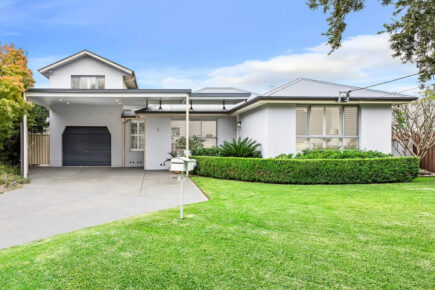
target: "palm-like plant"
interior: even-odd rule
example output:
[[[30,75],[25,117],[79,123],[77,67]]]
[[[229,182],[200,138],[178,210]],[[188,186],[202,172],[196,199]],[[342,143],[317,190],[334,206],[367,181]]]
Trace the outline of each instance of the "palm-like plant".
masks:
[[[261,152],[257,148],[261,145],[254,140],[247,137],[242,140],[240,136],[238,139],[234,139],[230,142],[226,141],[219,147],[221,152],[221,156],[244,157],[248,157],[261,158]]]

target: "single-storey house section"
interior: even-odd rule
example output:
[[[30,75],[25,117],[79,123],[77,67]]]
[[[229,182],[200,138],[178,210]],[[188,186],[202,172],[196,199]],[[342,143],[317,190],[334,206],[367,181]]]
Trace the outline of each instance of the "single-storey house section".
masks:
[[[89,51],[84,50],[38,70],[49,79],[49,88],[31,88],[25,94],[26,99],[50,109],[50,142],[49,165],[53,167],[74,166],[142,167],[147,170],[166,169],[164,162],[171,152],[180,152],[180,143],[185,134],[186,96],[190,98],[190,137],[199,136],[205,147],[214,147],[239,136],[252,138],[260,143],[263,157],[274,157],[283,153],[295,153],[306,148],[318,149],[323,148],[345,149],[356,148],[391,153],[391,115],[392,105],[410,102],[417,97],[302,78],[293,81],[264,94],[259,94],[235,88],[225,87],[204,88],[196,91],[189,89],[139,89],[134,71]]]

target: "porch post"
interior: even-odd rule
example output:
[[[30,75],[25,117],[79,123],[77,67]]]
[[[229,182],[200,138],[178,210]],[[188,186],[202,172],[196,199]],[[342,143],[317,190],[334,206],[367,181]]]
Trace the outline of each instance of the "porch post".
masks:
[[[23,127],[22,125],[23,136],[22,141],[24,142],[20,145],[22,146],[22,151],[23,155],[21,157],[21,161],[23,164],[23,170],[22,174],[24,178],[28,178],[28,164],[29,166],[28,159],[28,128],[27,119],[27,115],[26,113],[23,117]],[[23,97],[26,102],[27,98],[25,93],[23,93]]]
[[[125,165],[125,119],[123,118],[121,118],[122,130],[122,166],[124,169]]]
[[[185,155],[188,159],[189,157],[189,122],[189,112],[190,108],[189,103],[189,93],[187,93],[186,98],[186,150]]]

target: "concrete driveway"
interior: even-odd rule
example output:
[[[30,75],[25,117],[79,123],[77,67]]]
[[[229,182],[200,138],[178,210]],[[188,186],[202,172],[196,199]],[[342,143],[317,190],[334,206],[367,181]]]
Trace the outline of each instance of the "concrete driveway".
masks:
[[[139,214],[175,207],[179,206],[179,184],[175,176],[171,176],[167,171],[145,171],[139,168],[77,168],[36,168],[30,170],[31,183],[23,186],[23,188],[0,194],[0,248],[4,248],[83,228],[97,225]],[[184,200],[186,204],[208,200],[191,180],[187,180],[184,187]]]

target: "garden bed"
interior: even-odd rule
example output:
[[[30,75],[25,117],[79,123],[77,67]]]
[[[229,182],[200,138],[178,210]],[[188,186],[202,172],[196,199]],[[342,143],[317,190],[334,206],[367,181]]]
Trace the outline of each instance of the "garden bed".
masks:
[[[27,183],[29,179],[22,178],[20,174],[20,168],[16,166],[9,166],[1,164],[0,165],[0,194],[7,191],[12,190],[16,188],[21,186],[23,183]]]

